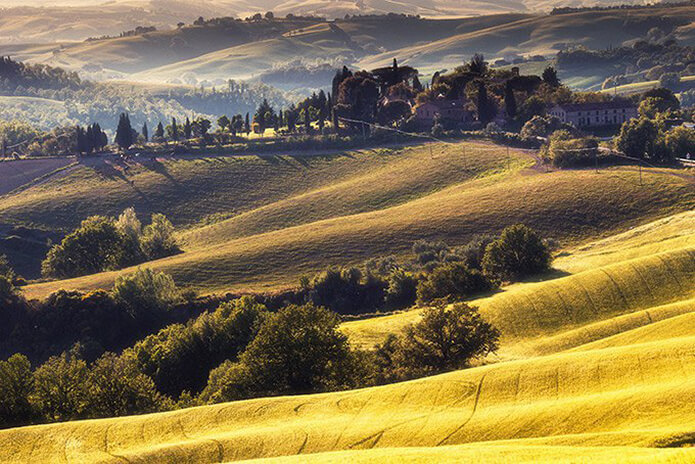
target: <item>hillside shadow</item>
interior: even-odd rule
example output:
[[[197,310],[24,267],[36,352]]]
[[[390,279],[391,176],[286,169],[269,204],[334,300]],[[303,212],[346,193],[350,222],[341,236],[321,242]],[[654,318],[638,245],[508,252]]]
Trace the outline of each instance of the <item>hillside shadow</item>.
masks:
[[[183,188],[179,181],[172,176],[169,172],[166,166],[155,157],[152,157],[150,160],[142,162],[142,166],[146,168],[163,176],[178,188]]]

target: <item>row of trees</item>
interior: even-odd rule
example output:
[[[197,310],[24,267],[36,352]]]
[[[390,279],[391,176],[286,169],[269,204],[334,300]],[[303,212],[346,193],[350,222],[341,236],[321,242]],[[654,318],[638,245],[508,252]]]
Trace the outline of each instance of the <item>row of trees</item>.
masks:
[[[51,248],[42,264],[42,273],[45,277],[68,278],[131,266],[146,261],[165,257],[181,252],[174,237],[174,228],[164,214],[152,214],[151,223],[143,228],[133,208],[128,208],[117,218],[101,216],[93,216],[82,221],[79,227],[65,237],[62,242]]]

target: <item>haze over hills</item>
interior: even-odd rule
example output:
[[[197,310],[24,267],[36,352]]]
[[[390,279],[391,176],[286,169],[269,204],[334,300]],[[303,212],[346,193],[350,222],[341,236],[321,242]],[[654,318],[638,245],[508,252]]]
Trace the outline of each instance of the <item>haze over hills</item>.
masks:
[[[155,82],[221,85],[229,79],[263,79],[264,75],[280,70],[293,70],[285,75],[286,82],[277,79],[271,83],[286,89],[305,86],[308,81],[306,67],[328,66],[323,86],[329,86],[331,70],[344,65],[359,69],[371,69],[389,64],[393,58],[419,69],[422,76],[431,76],[435,71],[454,68],[479,51],[489,59],[513,56],[542,55],[551,60],[558,51],[571,47],[583,46],[593,49],[630,45],[655,27],[684,45],[695,44],[695,8],[684,6],[642,9],[618,9],[599,11],[579,11],[561,14],[507,12],[471,18],[429,19],[401,16],[375,16],[328,21],[311,17],[250,21],[227,19],[143,32],[132,32],[124,36],[85,41],[35,44],[9,43],[0,46],[0,54],[10,55],[20,60],[76,70],[85,78],[98,80],[115,79]],[[154,11],[139,10],[140,25],[161,25],[176,15],[176,7]],[[119,14],[123,4],[114,3],[104,7],[104,14],[112,15],[114,21],[98,27],[102,35],[111,27],[122,30],[128,16]],[[15,34],[15,29],[27,30],[28,18],[19,23],[10,16],[0,20],[0,36]],[[61,26],[50,22],[35,31],[37,41],[45,39]],[[607,75],[588,76],[587,84],[600,84]],[[78,36],[78,30],[69,25],[63,32]],[[81,27],[91,27],[87,21]]]

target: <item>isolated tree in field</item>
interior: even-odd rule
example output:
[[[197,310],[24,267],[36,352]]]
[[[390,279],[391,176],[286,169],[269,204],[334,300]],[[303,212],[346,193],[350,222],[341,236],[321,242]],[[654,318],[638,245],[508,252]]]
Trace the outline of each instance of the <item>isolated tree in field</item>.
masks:
[[[116,134],[115,139],[116,144],[123,150],[130,148],[134,143],[133,136],[133,131],[128,114],[123,112],[120,116]]]
[[[142,135],[145,142],[148,142],[149,140],[149,132],[147,123],[146,122],[143,124],[142,131]]]
[[[558,77],[557,72],[554,67],[550,66],[545,68],[542,74],[542,81],[551,87],[555,88],[560,86],[560,81]]]
[[[512,281],[548,271],[552,262],[551,254],[547,246],[540,237],[532,229],[522,224],[505,227],[500,237],[488,245],[483,259],[482,266],[485,274],[491,278],[506,281]]]
[[[449,309],[442,305],[425,309],[419,322],[407,328],[400,342],[398,357],[401,363],[414,370],[423,370],[433,372],[441,372],[469,367],[472,360],[497,351],[500,332],[481,318],[476,308],[463,303],[456,303]]]

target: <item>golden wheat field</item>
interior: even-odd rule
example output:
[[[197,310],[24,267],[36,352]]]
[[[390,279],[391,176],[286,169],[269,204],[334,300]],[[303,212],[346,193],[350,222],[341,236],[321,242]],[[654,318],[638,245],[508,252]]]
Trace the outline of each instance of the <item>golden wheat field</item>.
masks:
[[[565,243],[555,262],[557,272],[541,281],[514,284],[474,303],[501,332],[501,350],[476,367],[402,383],[351,391],[257,399],[148,415],[27,427],[0,431],[0,461],[11,463],[201,463],[246,461],[263,463],[472,462],[675,463],[695,461],[695,317],[695,220],[692,185],[681,177],[646,170],[641,187],[633,170],[535,172],[527,168],[531,163],[520,152],[512,169],[505,169],[505,156],[492,150],[490,162],[466,179],[453,178],[449,183],[381,207],[375,198],[404,180],[387,182],[388,173],[371,168],[331,185],[307,187],[305,191],[215,223],[185,229],[186,253],[153,264],[201,288],[218,289],[234,282],[254,264],[268,259],[268,264],[255,266],[246,286],[262,280],[276,286],[312,266],[302,263],[304,256],[324,260],[345,255],[355,262],[392,245],[405,251],[416,234],[463,238],[484,227],[496,230],[502,225],[496,217],[503,210],[514,223],[521,218]],[[419,309],[345,323],[341,327],[353,344],[368,347],[419,318]],[[111,274],[70,281],[79,287],[111,281]],[[28,291],[40,294],[68,282],[34,284]]]

